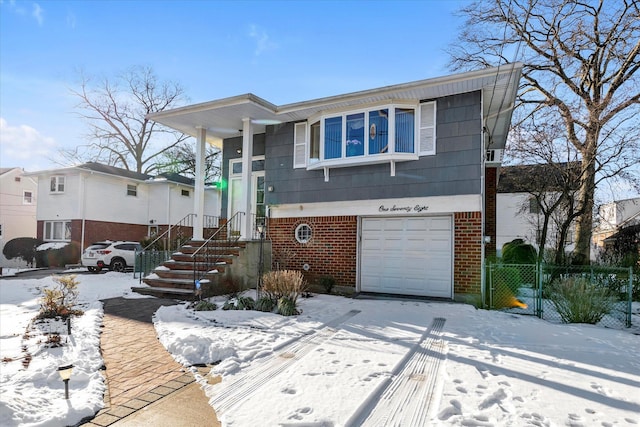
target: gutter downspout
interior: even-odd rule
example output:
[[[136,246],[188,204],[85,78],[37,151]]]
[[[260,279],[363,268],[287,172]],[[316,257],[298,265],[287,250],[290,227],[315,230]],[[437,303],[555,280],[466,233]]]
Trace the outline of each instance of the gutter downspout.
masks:
[[[86,176],[81,173],[81,181],[80,179],[81,185],[82,203],[81,208],[82,212],[81,217],[81,254],[84,250],[85,246],[86,218]]]
[[[485,182],[486,178],[486,141],[485,124],[486,122],[484,117],[482,117],[481,126],[481,173],[481,273],[481,293],[482,305],[484,308],[485,294],[485,275],[486,264],[485,259],[485,240],[486,200]],[[484,91],[481,91],[481,117],[484,113]]]

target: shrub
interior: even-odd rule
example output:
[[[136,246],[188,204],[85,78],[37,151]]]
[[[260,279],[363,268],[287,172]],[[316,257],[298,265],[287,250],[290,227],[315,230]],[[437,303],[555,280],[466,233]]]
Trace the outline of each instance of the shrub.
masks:
[[[502,247],[502,262],[506,264],[535,264],[537,260],[537,253],[534,247],[530,244],[525,243],[522,239],[517,239],[506,243]]]
[[[217,306],[215,303],[207,301],[208,300],[202,300],[194,304],[193,309],[196,311],[213,311],[217,310]]]
[[[278,300],[277,307],[277,312],[284,316],[291,316],[300,314],[296,307],[296,302],[287,297],[283,297]]]
[[[554,305],[557,311],[565,323],[581,323],[596,324],[607,314],[613,309],[614,300],[609,289],[592,285],[588,279],[577,277],[570,277],[566,279],[554,282],[549,288],[547,294],[548,297]]]
[[[76,275],[67,275],[63,276],[54,276],[53,280],[58,285],[54,288],[44,288],[40,300],[41,307],[37,318],[50,318],[61,317],[66,318],[72,315],[80,315],[84,313],[80,310],[74,308],[77,304],[78,293]]]
[[[303,275],[300,271],[288,270],[277,270],[266,273],[263,277],[262,291],[270,298],[274,301],[278,301],[284,297],[288,298],[295,303],[297,302],[297,298],[304,292],[306,286]]]
[[[255,308],[256,310],[264,312],[272,312],[275,307],[276,307],[276,303],[269,297],[267,296],[263,296],[256,301]]]
[[[3,254],[7,259],[20,258],[32,267],[36,256],[36,248],[43,242],[40,240],[35,238],[25,237],[20,237],[9,240],[5,245],[3,249]]]
[[[223,310],[253,310],[255,307],[255,302],[252,297],[241,296],[240,297],[228,299],[223,306]]]
[[[327,294],[331,294],[332,290],[337,283],[334,277],[330,276],[323,276],[318,279],[318,284],[323,287],[325,291]]]
[[[61,247],[47,247],[52,244],[45,243],[37,248],[36,261],[38,267],[63,267],[69,264],[75,264],[79,262],[81,253],[79,242],[71,242]]]

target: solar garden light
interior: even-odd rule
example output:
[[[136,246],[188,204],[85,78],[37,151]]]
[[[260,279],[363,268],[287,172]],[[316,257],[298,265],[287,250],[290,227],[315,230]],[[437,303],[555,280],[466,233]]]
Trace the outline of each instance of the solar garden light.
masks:
[[[72,372],[73,366],[74,365],[70,364],[69,365],[61,366],[58,369],[59,375],[60,373],[61,378],[64,382],[65,386],[65,399],[69,400],[69,392],[68,385]]]

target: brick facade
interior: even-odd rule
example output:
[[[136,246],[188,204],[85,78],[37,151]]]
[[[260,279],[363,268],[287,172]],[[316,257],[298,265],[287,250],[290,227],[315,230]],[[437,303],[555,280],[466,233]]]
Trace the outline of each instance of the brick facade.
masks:
[[[481,294],[482,233],[482,216],[481,212],[459,212],[454,214],[454,293],[467,294]]]
[[[139,241],[146,237],[148,233],[148,227],[145,225],[85,220],[85,231],[84,246],[85,248],[94,242],[104,240],[120,240]],[[82,220],[71,220],[71,241],[80,243],[82,240]],[[37,226],[37,235],[38,239],[44,240],[44,221],[38,221]]]
[[[270,219],[267,239],[271,240],[273,253],[273,268],[302,270],[308,282],[312,282],[318,277],[331,274],[340,286],[355,286],[357,266],[357,242],[358,232],[356,216],[330,216],[326,217],[282,218]],[[454,294],[480,294],[481,265],[482,216],[480,212],[465,212],[454,214]],[[294,235],[296,227],[304,222],[312,227],[312,238],[308,244],[298,243]],[[309,270],[305,272],[303,268],[304,264],[309,264]]]
[[[311,282],[321,275],[332,275],[340,286],[356,286],[357,232],[357,216],[329,216],[325,217],[286,218],[270,219],[268,238],[272,243],[272,262],[274,268],[299,270],[303,272],[307,280]],[[312,238],[307,244],[301,244],[295,238],[294,233],[297,226],[303,223],[309,224],[312,229]],[[306,273],[303,269],[304,263],[309,264],[310,269]]]

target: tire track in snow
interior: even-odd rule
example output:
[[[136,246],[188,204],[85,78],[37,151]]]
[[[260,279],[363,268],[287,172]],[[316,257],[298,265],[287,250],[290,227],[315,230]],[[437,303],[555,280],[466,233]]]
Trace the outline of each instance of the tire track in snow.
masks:
[[[443,343],[441,339],[442,331],[446,318],[435,318],[422,336],[420,342],[409,351],[393,371],[391,376],[374,391],[347,422],[345,426],[426,426],[438,375],[441,360],[444,358]]]
[[[277,348],[276,351],[283,351],[266,359],[255,369],[247,369],[242,377],[219,390],[218,394],[210,399],[210,403],[218,414],[223,413],[253,394],[270,380],[281,373],[290,366],[323,343],[329,340],[339,332],[336,327],[358,314],[362,310],[350,310],[349,312],[326,323],[317,329],[306,334]]]

